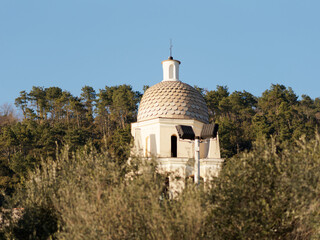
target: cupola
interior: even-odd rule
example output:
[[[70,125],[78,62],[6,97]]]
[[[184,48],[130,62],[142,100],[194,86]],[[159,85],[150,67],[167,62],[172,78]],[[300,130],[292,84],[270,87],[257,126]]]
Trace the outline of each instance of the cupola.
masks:
[[[194,119],[205,123],[209,122],[208,108],[204,99],[200,92],[191,86],[179,80],[179,66],[181,62],[170,57],[166,60],[162,61],[163,71],[163,80],[157,84],[147,89],[141,100],[138,112],[138,122],[158,118],[185,119]]]
[[[162,61],[163,71],[163,81],[179,81],[179,66],[181,62],[177,60],[173,59],[171,56],[166,60]]]

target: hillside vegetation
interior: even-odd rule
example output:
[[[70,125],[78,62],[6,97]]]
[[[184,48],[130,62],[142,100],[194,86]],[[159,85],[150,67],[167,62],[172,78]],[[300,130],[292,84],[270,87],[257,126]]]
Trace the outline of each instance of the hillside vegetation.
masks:
[[[209,109],[210,121],[219,123],[219,134],[223,156],[226,160],[220,176],[205,186],[196,187],[190,184],[176,199],[169,198],[165,182],[166,176],[158,174],[155,161],[144,163],[139,159],[132,158],[131,164],[127,163],[131,143],[130,124],[136,120],[138,105],[142,94],[125,85],[104,88],[97,93],[92,87],[84,86],[80,97],[75,97],[57,87],[43,88],[34,86],[30,92],[22,91],[14,103],[22,110],[23,119],[18,121],[10,111],[3,111],[0,117],[0,162],[1,166],[0,185],[2,196],[1,203],[6,210],[15,207],[24,208],[22,216],[18,221],[2,227],[2,237],[6,239],[318,239],[320,235],[320,143],[318,127],[320,122],[320,100],[303,95],[300,100],[291,89],[281,85],[273,85],[258,98],[245,91],[229,93],[227,87],[217,86],[217,90],[209,91],[197,88],[203,94]]]

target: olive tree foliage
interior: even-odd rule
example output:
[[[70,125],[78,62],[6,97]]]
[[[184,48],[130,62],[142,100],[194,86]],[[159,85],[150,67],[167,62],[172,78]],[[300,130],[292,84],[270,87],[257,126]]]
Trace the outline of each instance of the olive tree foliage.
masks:
[[[55,161],[43,162],[39,168],[32,172],[24,188],[19,191],[15,197],[14,206],[22,206],[25,210],[20,220],[6,228],[5,235],[13,239],[197,239],[201,234],[206,214],[203,192],[191,186],[182,193],[178,199],[173,200],[168,198],[166,186],[166,175],[160,174],[155,161],[144,162],[134,158],[125,167],[126,175],[122,174],[123,170],[113,161],[109,159],[109,154],[97,152],[92,146],[88,145],[84,150],[76,152],[71,157],[67,148]]]
[[[110,154],[97,152],[91,144],[71,155],[67,147],[56,160],[43,161],[35,171],[31,172],[23,188],[19,189],[13,199],[12,206],[25,208],[21,218],[7,227],[3,233],[9,239],[272,239],[320,239],[320,136],[316,134],[316,139],[308,140],[304,138],[279,151],[279,143],[273,139],[257,141],[250,152],[240,154],[226,161],[219,176],[203,188],[189,185],[174,199],[168,198],[166,184],[167,175],[159,174],[156,161],[144,161],[134,158],[120,166],[110,158]]]
[[[288,145],[279,153],[279,143],[272,139],[258,141],[251,152],[241,154],[229,160],[224,167],[219,178],[214,181],[211,194],[212,209],[207,220],[208,231],[214,239],[319,239],[320,234],[320,137],[318,134],[316,139],[307,141],[304,137],[293,145]]]
[[[167,199],[166,176],[159,174],[156,162],[144,162],[133,158],[128,164],[131,137],[129,124],[135,121],[141,94],[127,85],[102,88],[97,94],[92,87],[84,86],[80,97],[75,97],[57,87],[34,87],[29,93],[22,91],[15,103],[22,110],[24,121],[9,121],[5,110],[1,112],[0,135],[0,195],[11,198],[12,203],[0,198],[0,203],[8,208],[23,207],[23,214],[19,220],[0,230],[7,239],[319,239],[320,159],[318,127],[320,120],[320,98],[312,99],[304,94],[300,101],[292,90],[281,85],[273,85],[258,98],[245,91],[229,93],[227,87],[219,86],[213,92],[197,88],[203,94],[209,108],[210,120],[219,123],[219,134],[223,157],[227,157],[220,175],[203,189],[188,185],[185,190],[174,199]]]

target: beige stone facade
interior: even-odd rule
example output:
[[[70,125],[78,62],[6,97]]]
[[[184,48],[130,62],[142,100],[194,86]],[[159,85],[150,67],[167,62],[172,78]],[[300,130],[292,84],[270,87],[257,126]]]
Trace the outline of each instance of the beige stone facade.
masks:
[[[195,89],[189,85],[180,81],[178,76],[180,61],[169,59],[163,62],[164,77],[163,81],[149,88],[144,94],[140,103],[137,122],[132,124],[131,131],[134,138],[134,146],[133,153],[144,158],[156,157],[161,171],[172,172],[184,179],[194,175],[195,142],[191,140],[181,140],[176,129],[176,125],[184,125],[191,126],[196,136],[200,136],[201,130],[204,124],[208,123],[208,110],[205,101],[200,93]],[[223,160],[220,155],[219,139],[218,135],[214,138],[207,139],[200,142],[200,176],[205,182],[218,174]]]

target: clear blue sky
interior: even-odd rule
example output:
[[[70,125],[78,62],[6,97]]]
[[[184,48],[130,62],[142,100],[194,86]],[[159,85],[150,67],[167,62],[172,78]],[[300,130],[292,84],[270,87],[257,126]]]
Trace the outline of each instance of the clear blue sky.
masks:
[[[199,1],[138,0],[27,0],[0,0],[0,104],[12,103],[22,90],[29,90],[34,86],[57,86],[79,96],[82,87],[86,85],[92,86],[97,91],[107,85],[131,84],[135,90],[142,91],[143,85],[153,85],[162,80],[162,72],[161,61],[169,56],[169,38],[173,39],[173,57],[181,61],[180,78],[183,82],[210,90],[216,89],[216,85],[228,85],[230,92],[245,90],[259,97],[273,82],[292,87],[297,95],[306,94],[313,98],[320,97],[320,0],[216,0]]]

